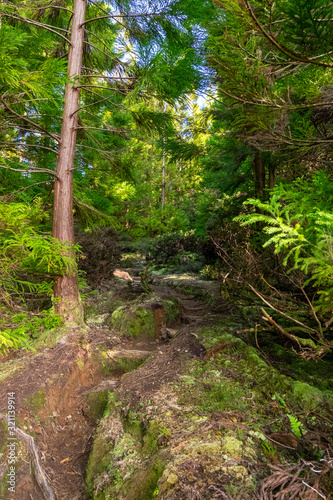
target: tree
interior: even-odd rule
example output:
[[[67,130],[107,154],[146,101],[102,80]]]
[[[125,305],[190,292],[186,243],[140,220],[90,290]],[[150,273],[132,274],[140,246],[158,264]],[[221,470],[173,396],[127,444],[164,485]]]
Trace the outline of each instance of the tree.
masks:
[[[217,93],[213,96],[229,114],[225,123],[227,128],[253,148],[253,168],[258,194],[266,187],[274,185],[275,169],[279,165],[279,173],[285,175],[293,169],[293,160],[299,173],[303,165],[306,172],[309,161],[318,168],[327,167],[332,143],[331,94],[330,86],[332,66],[329,43],[333,33],[331,19],[333,12],[332,5],[322,0],[277,2],[244,0],[240,2],[228,1],[214,2],[220,10],[219,22],[208,25],[209,39],[207,47],[207,62],[214,71]]]
[[[107,150],[109,133],[123,135],[129,132],[109,125],[110,117],[104,110],[119,106],[126,110],[121,101],[130,93],[132,101],[144,100],[145,95],[166,99],[171,102],[186,90],[192,90],[197,78],[194,66],[197,57],[193,45],[194,37],[189,25],[189,11],[192,16],[203,10],[202,5],[191,6],[185,1],[155,1],[148,12],[140,2],[88,2],[84,0],[74,0],[73,9],[70,3],[65,6],[38,3],[28,6],[25,2],[2,4],[1,15],[8,20],[3,26],[18,33],[23,32],[31,39],[33,31],[29,32],[31,26],[44,33],[45,49],[38,56],[38,76],[42,75],[44,81],[50,78],[46,90],[39,89],[37,81],[30,91],[31,100],[27,91],[16,93],[13,108],[9,105],[7,89],[2,95],[2,103],[17,132],[24,123],[22,145],[27,146],[27,135],[34,140],[34,148],[40,147],[44,150],[51,150],[57,154],[56,169],[31,166],[31,153],[25,155],[29,162],[24,158],[15,166],[10,158],[3,164],[5,168],[25,170],[28,164],[29,175],[34,172],[55,176],[53,236],[68,246],[68,253],[74,260],[73,181],[73,173],[76,168],[90,168],[89,154],[77,153],[77,138],[80,134],[80,145],[88,149],[96,149],[105,160],[115,160]],[[76,272],[57,277],[54,289],[56,311],[70,322],[78,316],[79,300]],[[67,58],[66,45],[69,45],[67,73],[61,122],[50,113],[50,104],[61,98],[63,86],[63,59]],[[132,42],[131,54],[127,45],[125,51],[117,57],[115,46],[125,42],[126,38]],[[35,72],[31,61],[28,74],[30,79]],[[60,108],[53,106],[53,111],[59,114]],[[13,76],[11,83],[13,88],[17,78]],[[59,81],[55,77],[61,66]],[[144,120],[145,114],[143,110],[139,113]],[[48,105],[38,100],[45,99]],[[85,61],[82,75],[82,61]]]

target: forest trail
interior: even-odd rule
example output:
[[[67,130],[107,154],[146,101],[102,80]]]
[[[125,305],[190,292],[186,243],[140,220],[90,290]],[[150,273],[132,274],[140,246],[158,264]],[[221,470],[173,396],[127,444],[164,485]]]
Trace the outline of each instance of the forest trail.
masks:
[[[154,276],[150,295],[142,294],[138,277],[133,273],[133,282],[116,281],[104,282],[101,293],[90,296],[86,312],[86,326],[69,332],[57,331],[58,339],[34,352],[17,351],[14,357],[2,357],[0,365],[0,413],[7,413],[7,393],[15,393],[16,425],[34,438],[48,482],[58,500],[98,500],[108,498],[126,500],[188,500],[192,499],[267,500],[278,490],[283,497],[291,487],[296,499],[305,492],[307,499],[328,498],[332,479],[331,406],[325,394],[304,382],[283,375],[260,357],[257,351],[242,340],[248,331],[236,309],[222,300],[218,281],[204,282],[193,276]],[[3,421],[0,427],[0,465],[1,497],[5,500],[41,500],[45,498],[32,472],[31,458],[23,444],[16,443],[16,493],[9,494],[6,481],[8,454],[8,430]],[[311,495],[314,489],[324,493]]]
[[[65,336],[60,338],[53,347],[47,347],[36,353],[21,353],[17,359],[1,359],[8,371],[14,372],[0,383],[0,413],[7,413],[7,394],[14,392],[16,407],[16,425],[33,437],[41,455],[42,464],[51,485],[59,500],[77,500],[85,498],[84,486],[85,472],[95,430],[104,409],[103,402],[98,400],[99,392],[121,386],[123,393],[140,394],[141,398],[151,398],[153,393],[164,383],[175,379],[180,370],[183,358],[204,357],[205,350],[196,337],[196,331],[210,324],[222,315],[226,314],[226,309],[221,300],[217,282],[212,285],[216,304],[215,308],[207,305],[205,301],[180,292],[172,286],[165,286],[171,281],[175,286],[177,278],[170,280],[163,278],[153,285],[154,294],[161,299],[176,299],[181,306],[180,314],[170,329],[174,338],[167,338],[159,324],[160,337],[147,341],[126,338],[105,327],[108,315],[106,310],[102,323],[91,322],[86,332],[75,328]],[[42,500],[44,497],[31,472],[31,462],[23,446],[17,445],[18,461],[15,494],[9,497],[22,500]],[[113,369],[112,374],[105,375],[100,368],[101,344],[108,353],[118,351],[125,357],[137,357],[137,352],[152,353],[150,360],[139,368],[121,375],[121,370]],[[6,453],[3,453],[0,467],[0,482],[6,473]],[[0,426],[2,447],[6,440],[6,430]],[[127,285],[117,284],[118,290],[124,290]],[[97,397],[89,400],[90,395]]]

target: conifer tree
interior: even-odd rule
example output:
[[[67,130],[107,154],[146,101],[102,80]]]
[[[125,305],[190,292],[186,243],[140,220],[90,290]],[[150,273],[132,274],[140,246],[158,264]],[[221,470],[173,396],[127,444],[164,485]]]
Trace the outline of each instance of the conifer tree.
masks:
[[[135,1],[107,2],[77,0],[56,4],[38,0],[31,4],[21,1],[1,4],[0,14],[2,18],[1,37],[11,30],[15,34],[19,65],[9,73],[10,79],[1,90],[2,126],[9,124],[14,129],[15,147],[26,153],[14,160],[4,153],[2,167],[14,170],[43,173],[55,178],[53,236],[69,247],[66,253],[74,258],[73,185],[73,170],[92,167],[89,151],[96,151],[104,161],[122,165],[109,148],[110,134],[126,138],[129,130],[112,125],[112,110],[119,108],[128,113],[128,104],[144,102],[145,96],[172,101],[183,92],[192,91],[198,80],[196,68],[197,54],[194,44],[195,39],[190,20],[197,19],[209,6],[209,2],[190,4],[184,0],[153,1],[147,4]],[[79,299],[76,273],[65,273],[57,278],[54,288],[56,311],[69,321],[76,320],[79,315]],[[34,154],[38,148],[57,155],[56,167],[36,165]],[[143,106],[135,109],[133,119],[147,120],[147,113]],[[22,57],[23,44],[28,53]],[[37,39],[35,50],[31,43]],[[127,95],[127,106],[123,103]],[[68,59],[67,68],[64,62]]]

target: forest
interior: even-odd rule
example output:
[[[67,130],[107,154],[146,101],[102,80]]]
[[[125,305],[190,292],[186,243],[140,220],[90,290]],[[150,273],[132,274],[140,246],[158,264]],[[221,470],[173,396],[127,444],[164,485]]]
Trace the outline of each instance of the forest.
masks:
[[[0,0],[0,497],[6,500],[248,500],[333,500],[333,3],[324,0]]]

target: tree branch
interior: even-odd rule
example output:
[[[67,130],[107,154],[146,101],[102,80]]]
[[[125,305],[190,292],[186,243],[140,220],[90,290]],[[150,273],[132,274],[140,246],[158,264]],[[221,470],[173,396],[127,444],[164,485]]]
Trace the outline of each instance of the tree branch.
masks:
[[[62,38],[70,45],[72,45],[71,44],[70,40],[60,33],[59,33],[54,29],[48,25],[34,21],[30,19],[23,18],[19,16],[15,16],[11,14],[9,14],[1,10],[0,11],[0,15],[2,15],[8,17],[30,24],[37,26],[54,33]],[[61,28],[60,28],[56,28],[62,31],[67,31],[65,32],[69,31]]]
[[[0,100],[9,111],[14,115],[22,120],[26,121],[26,122],[31,124],[46,135],[50,137],[59,143],[60,139],[58,138],[53,134],[44,129],[35,123],[34,121],[30,120],[26,117],[17,113],[12,109],[11,109],[3,98],[0,98]]]
[[[25,170],[16,168],[10,167],[6,165],[0,165],[0,168],[3,168],[9,170],[23,173],[27,173],[31,174],[36,173],[46,173],[51,175],[59,179],[57,175],[54,171],[47,169],[36,169],[32,170],[32,169],[28,167],[29,168]]]
[[[302,349],[302,347],[298,339],[293,335],[287,332],[275,322],[271,316],[269,316],[267,312],[262,308],[261,309],[261,310],[264,316],[263,320],[264,319],[270,323],[277,331],[291,340],[297,343],[300,349]]]
[[[54,154],[58,154],[58,151],[46,146],[34,144],[21,143],[14,143],[16,142],[11,143],[5,142],[0,142],[1,145],[10,146],[17,146],[32,147],[41,148],[56,153]]]
[[[125,106],[121,105],[115,103],[110,100],[112,98],[111,96],[104,99],[107,100],[113,105],[118,108],[123,109],[129,112],[131,112]],[[93,91],[89,88],[86,88],[85,86],[85,90],[99,97],[102,97],[98,93]],[[109,90],[113,92],[116,90],[112,89],[108,89],[107,87],[103,87],[101,88]],[[94,87],[96,86],[91,86]]]
[[[55,4],[51,4],[41,7],[33,7],[29,6],[29,10],[45,10],[50,8],[53,9],[58,9],[70,12],[71,14],[75,13],[73,11],[67,8],[61,6],[53,5]],[[26,4],[21,4],[23,5],[21,6],[26,8],[27,6]],[[21,7],[20,3],[15,6],[17,7]]]
[[[91,42],[84,40],[84,43],[90,46],[96,50],[99,51],[107,57],[111,59],[114,59],[114,56],[107,53],[98,47],[92,44]]]
[[[106,10],[101,7],[96,3],[92,0],[89,0],[89,2],[95,6],[105,14],[109,15],[109,14]],[[126,26],[119,21],[119,20],[115,18],[115,21],[125,29],[126,29]]]
[[[248,13],[252,19],[254,24],[267,40],[281,52],[288,57],[296,61],[299,61],[305,63],[311,63],[320,66],[328,68],[333,68],[333,64],[330,64],[313,59],[309,58],[305,58],[282,45],[268,32],[264,28],[259,21],[254,12],[248,0],[244,0],[244,4]]]
[[[101,144],[88,130],[84,129],[84,131],[97,145],[101,148],[100,151],[101,154],[111,161],[113,160],[112,156],[107,153],[103,148]]]
[[[127,80],[134,80],[138,77],[117,77],[104,75],[100,75],[100,74],[95,75],[91,74],[93,75],[81,75],[82,78],[100,78],[114,80],[122,80],[120,81]]]
[[[126,132],[130,132],[130,130],[128,130],[122,131],[108,125],[103,122],[106,127],[107,128],[84,126],[80,126],[76,127],[77,131],[78,129],[91,130],[97,130],[105,132],[111,132],[111,133],[119,135],[123,137],[127,137],[126,134]]]
[[[80,26],[80,28],[91,22],[101,19],[110,18],[115,18],[113,19],[122,18],[132,18],[151,17],[161,15],[161,13],[147,13],[143,14],[128,14],[118,15],[106,14],[106,15],[93,18],[87,20],[83,23]]]
[[[256,295],[269,307],[276,312],[287,318],[292,321],[298,324],[304,328],[317,334],[318,332],[314,329],[309,327],[303,323],[277,309],[264,298],[261,293],[256,290],[250,283],[246,283]]]

